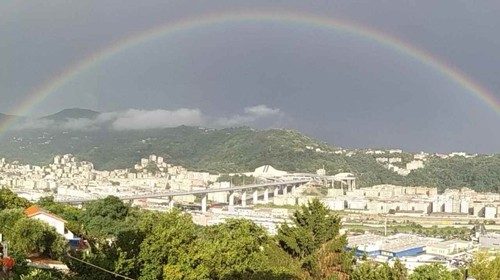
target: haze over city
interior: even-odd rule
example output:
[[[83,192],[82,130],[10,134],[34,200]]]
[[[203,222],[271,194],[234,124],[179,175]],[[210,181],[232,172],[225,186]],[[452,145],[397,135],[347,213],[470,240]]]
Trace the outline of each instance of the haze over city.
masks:
[[[396,147],[411,151],[492,153],[500,151],[499,105],[500,41],[498,34],[500,6],[495,0],[473,3],[467,1],[411,4],[394,2],[390,4],[342,2],[313,4],[300,1],[254,1],[242,4],[231,1],[212,1],[195,5],[188,2],[152,1],[107,1],[63,2],[8,1],[0,4],[0,47],[2,54],[0,112],[7,114],[20,114],[35,118],[73,107],[86,108],[102,112],[100,119],[113,118],[114,129],[157,128],[185,125],[216,127],[245,126],[260,128],[292,128],[341,147],[358,148]],[[457,70],[489,94],[489,104],[454,78],[444,74],[421,58],[409,55],[397,47],[339,28],[330,28],[297,20],[264,19],[262,15],[281,17],[293,13],[296,17],[326,18],[377,31],[434,57],[451,69]],[[153,36],[101,58],[96,55],[127,38],[132,38],[178,22],[194,22],[208,17],[219,18],[246,14],[247,20],[215,21],[168,34]],[[22,105],[45,90],[47,95],[21,111]],[[93,62],[68,76],[67,72],[89,61]],[[69,126],[88,128],[87,124],[75,122]]]

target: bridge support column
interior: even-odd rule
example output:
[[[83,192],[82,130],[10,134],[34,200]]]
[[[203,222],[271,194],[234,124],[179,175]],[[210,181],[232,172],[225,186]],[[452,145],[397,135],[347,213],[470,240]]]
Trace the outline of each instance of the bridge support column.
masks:
[[[246,191],[243,191],[241,197],[241,205],[244,207],[246,207],[246,193],[247,195]]]
[[[175,205],[175,200],[174,202],[173,197],[169,197],[169,209],[171,210],[173,209]]]
[[[253,191],[252,195],[253,205],[256,205],[258,202],[258,190],[254,190],[256,191]]]
[[[279,187],[275,187],[273,193],[274,191],[274,195],[272,196],[277,197],[279,193]]]
[[[203,213],[207,212],[207,196],[208,195],[204,194],[201,200],[201,210]]]
[[[269,188],[266,188],[264,191],[264,204],[268,204],[269,202]]]
[[[291,193],[292,195],[296,193],[296,189],[298,187],[296,185],[292,185],[291,189]]]
[[[234,200],[235,194],[234,192],[230,192],[229,195],[229,199],[228,197],[229,201],[228,202],[229,206],[234,206]]]
[[[286,186],[283,186],[282,190],[282,194],[285,195],[287,195],[287,190],[288,186],[284,185]]]

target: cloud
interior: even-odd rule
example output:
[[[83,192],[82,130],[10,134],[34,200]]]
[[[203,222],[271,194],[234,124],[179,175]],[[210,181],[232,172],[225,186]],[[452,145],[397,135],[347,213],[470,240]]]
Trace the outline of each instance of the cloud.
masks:
[[[82,130],[97,129],[99,128],[98,124],[94,119],[78,118],[76,119],[68,119],[60,124],[62,129],[73,130]]]
[[[160,128],[173,127],[183,125],[196,126],[204,124],[204,117],[199,109],[190,109],[183,108],[175,110],[155,110],[151,111],[131,109],[121,114],[119,114],[112,124],[112,127],[117,130],[146,129]]]
[[[224,117],[216,119],[214,123],[215,127],[228,127],[254,124],[258,121],[269,121],[269,118],[273,118],[277,120],[283,116],[282,112],[276,108],[271,108],[265,105],[256,105],[258,106],[248,107],[244,108],[244,114],[238,114],[228,117]]]
[[[246,107],[241,114],[236,114],[231,116],[219,117],[210,116],[202,113],[200,109],[194,108],[181,108],[173,110],[166,110],[162,109],[152,110],[128,109],[129,110],[102,113],[94,118],[70,118],[63,120],[35,119],[28,119],[24,121],[16,127],[18,130],[27,129],[53,129],[76,130],[93,130],[101,128],[107,128],[117,130],[125,130],[158,129],[183,125],[194,126],[202,126],[218,128],[240,126],[245,125],[263,127],[269,127],[268,123],[276,123],[284,115],[278,108],[271,108],[265,105],[258,105],[251,107]]]
[[[13,128],[14,130],[35,129],[43,129],[53,127],[55,126],[55,122],[53,120],[43,119],[26,119],[22,120],[18,120],[16,124]]]
[[[280,115],[280,109],[274,108],[270,108],[265,105],[260,105],[245,108],[244,110],[246,114],[251,115],[257,117],[263,117],[276,115]]]
[[[15,130],[34,129],[53,129],[76,130],[80,130],[99,129],[99,123],[95,119],[79,118],[70,118],[63,121],[58,121],[47,119],[27,119],[15,126]]]

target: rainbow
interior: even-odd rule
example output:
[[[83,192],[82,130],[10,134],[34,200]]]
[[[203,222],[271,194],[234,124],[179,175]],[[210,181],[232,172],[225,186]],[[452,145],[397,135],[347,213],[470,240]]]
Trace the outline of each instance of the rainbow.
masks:
[[[79,74],[103,62],[119,53],[148,41],[178,33],[189,31],[193,29],[225,24],[241,22],[274,22],[286,24],[296,24],[308,26],[315,28],[329,29],[354,35],[373,41],[402,55],[412,58],[421,63],[428,66],[457,84],[482,101],[496,112],[500,114],[500,101],[489,91],[457,69],[427,52],[380,31],[348,21],[290,12],[230,12],[200,16],[181,20],[156,27],[118,40],[99,51],[74,64],[38,87],[32,90],[26,99],[8,113],[12,115],[26,115],[32,108],[45,99],[52,93]],[[15,123],[15,118],[8,118],[0,124],[0,135]]]

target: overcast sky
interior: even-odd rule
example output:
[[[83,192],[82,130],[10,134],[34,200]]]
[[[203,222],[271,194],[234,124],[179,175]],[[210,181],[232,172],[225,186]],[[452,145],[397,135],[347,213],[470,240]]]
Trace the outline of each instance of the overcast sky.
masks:
[[[420,62],[370,40],[339,32],[302,25],[261,22],[236,22],[228,24],[200,28],[140,44],[102,62],[78,75],[28,112],[31,116],[39,116],[71,107],[89,108],[125,118],[122,124],[149,123],[141,128],[156,124],[247,125],[263,128],[293,128],[331,143],[345,147],[400,147],[406,150],[439,152],[462,151],[489,153],[500,152],[500,115],[452,80]],[[36,88],[70,66],[121,38],[180,19],[233,11],[289,11],[352,21],[389,34],[448,62],[500,98],[500,1],[492,1],[194,1],[13,1],[0,1],[0,112],[9,113]]]

